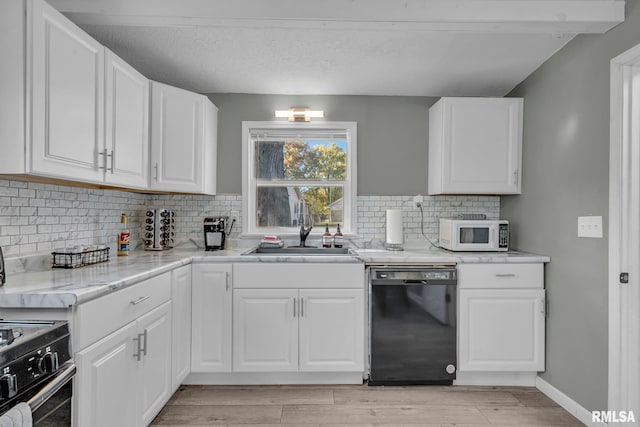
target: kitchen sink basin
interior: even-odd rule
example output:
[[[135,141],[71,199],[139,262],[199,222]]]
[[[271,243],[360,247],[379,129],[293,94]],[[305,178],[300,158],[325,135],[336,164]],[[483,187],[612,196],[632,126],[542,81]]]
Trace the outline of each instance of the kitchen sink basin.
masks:
[[[316,256],[320,255],[331,256],[350,256],[355,253],[349,248],[325,248],[311,247],[289,246],[290,247],[276,248],[255,248],[242,254],[243,255],[270,255],[293,256],[297,255],[300,256]]]

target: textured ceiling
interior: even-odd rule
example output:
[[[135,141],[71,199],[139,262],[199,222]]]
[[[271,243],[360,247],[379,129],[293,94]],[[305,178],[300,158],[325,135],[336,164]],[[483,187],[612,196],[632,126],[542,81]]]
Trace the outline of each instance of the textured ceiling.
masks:
[[[507,93],[578,33],[601,33],[623,20],[624,2],[608,0],[463,0],[323,0],[181,0],[51,0],[52,4],[105,45],[134,66],[149,78],[202,93],[339,94],[433,96],[500,96]]]

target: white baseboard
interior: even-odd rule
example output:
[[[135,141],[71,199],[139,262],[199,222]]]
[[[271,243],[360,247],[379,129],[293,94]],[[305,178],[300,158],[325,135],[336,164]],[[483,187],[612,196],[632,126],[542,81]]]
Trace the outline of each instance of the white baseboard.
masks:
[[[271,385],[275,384],[279,385],[290,384],[363,384],[364,380],[363,372],[283,372],[261,373],[245,373],[241,372],[225,373],[201,373],[191,372],[183,382],[183,384],[190,385],[263,385],[267,384]]]
[[[494,386],[527,386],[532,387],[536,385],[537,372],[464,372],[458,371],[456,380],[454,380],[454,385],[471,385]]]
[[[557,403],[568,412],[589,427],[606,427],[607,424],[600,422],[592,422],[592,417],[591,412],[580,405],[575,401],[565,394],[541,378],[536,376],[536,380],[535,387],[551,399]]]

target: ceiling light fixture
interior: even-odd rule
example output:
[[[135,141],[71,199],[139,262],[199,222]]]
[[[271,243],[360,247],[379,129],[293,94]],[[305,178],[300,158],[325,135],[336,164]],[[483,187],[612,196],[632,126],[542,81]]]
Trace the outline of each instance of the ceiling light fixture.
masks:
[[[287,110],[275,110],[275,118],[287,118],[289,122],[309,122],[313,118],[325,118],[325,112],[321,110],[309,110],[309,108],[303,107],[297,107],[295,108],[290,108]]]

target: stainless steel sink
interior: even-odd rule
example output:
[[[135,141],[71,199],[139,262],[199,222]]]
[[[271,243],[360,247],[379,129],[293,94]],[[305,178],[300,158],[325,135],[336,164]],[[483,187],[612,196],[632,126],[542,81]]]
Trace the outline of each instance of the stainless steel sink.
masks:
[[[242,254],[243,255],[269,255],[296,256],[294,255],[303,256],[307,255],[310,256],[326,255],[324,256],[350,256],[354,254],[353,250],[349,248],[326,248],[310,247],[288,246],[290,247],[276,248],[255,248]]]

